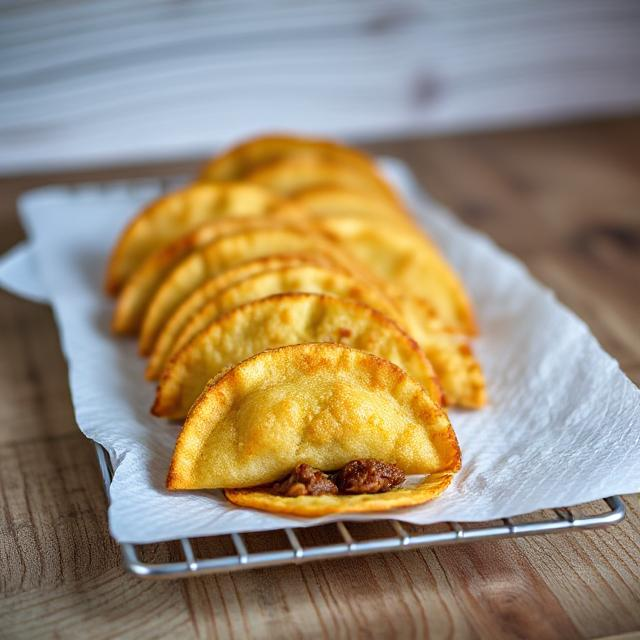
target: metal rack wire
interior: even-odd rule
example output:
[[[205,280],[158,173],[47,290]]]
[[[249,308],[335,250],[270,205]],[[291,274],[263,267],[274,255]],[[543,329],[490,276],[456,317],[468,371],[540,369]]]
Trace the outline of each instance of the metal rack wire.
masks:
[[[384,521],[394,534],[372,539],[356,539],[345,522],[334,523],[340,539],[338,543],[304,546],[298,534],[291,528],[283,529],[289,548],[250,552],[244,535],[237,533],[215,537],[230,539],[235,553],[214,557],[199,557],[191,540],[186,538],[175,541],[181,550],[182,560],[167,562],[153,562],[144,559],[140,551],[140,545],[120,543],[124,566],[130,572],[140,577],[157,579],[162,578],[169,579],[235,571],[311,561],[385,552],[500,538],[509,538],[606,527],[620,523],[625,517],[625,505],[618,495],[603,500],[607,509],[591,515],[581,515],[577,507],[553,509],[554,517],[517,522],[511,518],[502,519],[501,524],[488,526],[484,523],[461,524],[456,522],[448,522],[446,531],[433,531],[434,527],[411,527],[411,533],[398,521]],[[108,454],[100,444],[95,445],[107,497],[113,473]]]

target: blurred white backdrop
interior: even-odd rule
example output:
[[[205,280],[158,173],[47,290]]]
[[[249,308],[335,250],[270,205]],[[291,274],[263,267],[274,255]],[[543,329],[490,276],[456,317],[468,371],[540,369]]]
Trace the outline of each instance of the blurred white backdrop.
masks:
[[[387,1],[375,0],[297,1],[109,0],[86,2],[67,0],[0,0],[0,173],[12,173],[209,153],[218,145],[261,130],[296,130],[358,139],[419,132],[503,126],[584,115],[630,111],[640,105],[640,2],[636,0],[523,0]]]

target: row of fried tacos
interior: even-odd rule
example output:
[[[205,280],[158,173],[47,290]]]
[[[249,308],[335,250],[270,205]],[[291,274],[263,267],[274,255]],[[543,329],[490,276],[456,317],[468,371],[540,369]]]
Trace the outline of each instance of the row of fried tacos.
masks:
[[[239,145],[209,161],[196,182],[152,202],[128,224],[115,246],[107,270],[106,291],[117,298],[112,323],[114,333],[138,336],[139,352],[148,358],[146,378],[159,381],[152,414],[183,422],[167,480],[168,489],[224,489],[228,499],[239,505],[300,515],[382,510],[421,503],[443,492],[460,466],[460,451],[445,409],[446,405],[477,409],[486,402],[484,377],[468,343],[476,331],[472,309],[461,282],[367,155],[333,142],[287,136],[265,136]]]

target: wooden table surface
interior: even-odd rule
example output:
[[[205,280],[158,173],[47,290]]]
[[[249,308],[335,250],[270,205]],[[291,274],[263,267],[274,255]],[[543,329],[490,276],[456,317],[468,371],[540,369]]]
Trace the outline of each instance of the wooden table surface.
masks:
[[[588,638],[640,631],[640,516],[637,497],[626,498],[628,517],[622,525],[606,530],[526,539],[485,542],[169,582],[145,582],[122,572],[118,551],[107,532],[106,506],[93,448],[74,425],[64,362],[50,308],[0,294],[0,638],[235,638],[316,637],[339,638],[467,637]],[[392,154],[407,160],[423,185],[470,225],[488,232],[499,244],[524,260],[533,273],[588,322],[596,336],[636,383],[640,379],[639,297],[640,273],[640,121],[639,117],[551,128],[394,141],[369,146],[372,151]],[[5,179],[0,183],[0,252],[23,238],[15,212],[15,198],[24,190],[46,183],[166,174],[195,169],[195,162],[90,172]]]

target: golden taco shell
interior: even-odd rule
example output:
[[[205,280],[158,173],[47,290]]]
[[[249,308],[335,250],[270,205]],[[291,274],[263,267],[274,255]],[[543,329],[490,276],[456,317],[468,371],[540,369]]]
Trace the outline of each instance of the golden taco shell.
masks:
[[[281,135],[266,135],[253,138],[235,146],[216,157],[206,164],[201,173],[200,180],[213,181],[225,181],[242,179],[253,169],[283,158],[318,158],[337,161],[357,167],[362,171],[375,171],[375,165],[369,157],[354,149],[333,141],[315,138],[279,134]]]
[[[431,474],[454,473],[460,468],[460,451],[455,434],[444,411],[438,406],[420,384],[391,362],[343,345],[327,343],[295,345],[262,352],[227,371],[209,383],[191,409],[178,438],[167,479],[168,489],[239,489],[273,482],[288,474],[300,461],[322,470],[338,469],[354,458],[372,458],[397,464],[406,474]]]
[[[348,299],[312,293],[290,293],[271,296],[238,307],[221,317],[196,336],[168,362],[161,377],[152,411],[154,415],[175,418],[183,418],[208,381],[225,369],[261,351],[292,344],[322,342],[342,343],[387,359],[409,372],[429,393],[435,404],[440,404],[440,390],[430,363],[421,348],[390,319],[372,308]]]

